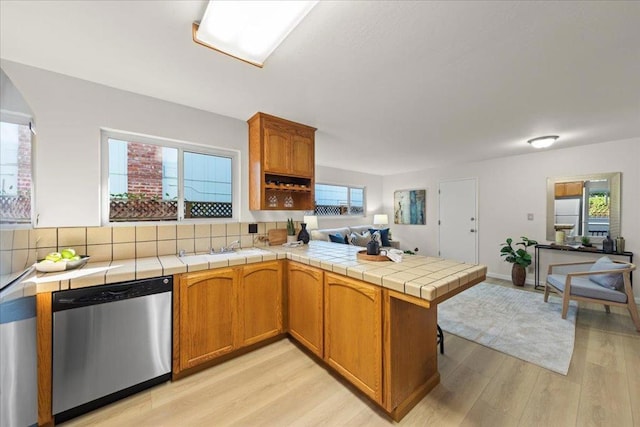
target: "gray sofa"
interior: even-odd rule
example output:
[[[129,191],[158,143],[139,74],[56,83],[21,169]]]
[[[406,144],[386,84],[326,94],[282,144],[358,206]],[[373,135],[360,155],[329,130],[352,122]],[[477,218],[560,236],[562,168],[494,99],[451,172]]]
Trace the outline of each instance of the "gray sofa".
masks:
[[[335,235],[339,233],[344,237],[349,237],[349,243],[358,246],[365,246],[369,239],[363,239],[364,241],[355,242],[351,242],[352,239],[350,237],[352,233],[355,233],[361,235],[364,233],[369,231],[369,229],[373,229],[378,228],[371,225],[359,225],[355,226],[351,226],[336,228],[326,229],[310,230],[310,239],[314,240],[331,241],[329,235]]]

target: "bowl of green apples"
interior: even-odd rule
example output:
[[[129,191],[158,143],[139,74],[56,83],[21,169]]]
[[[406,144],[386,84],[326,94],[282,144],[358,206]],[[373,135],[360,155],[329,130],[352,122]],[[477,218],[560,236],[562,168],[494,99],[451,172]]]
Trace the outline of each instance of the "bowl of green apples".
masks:
[[[82,255],[78,255],[73,248],[65,248],[58,252],[51,252],[46,255],[44,259],[38,261],[35,265],[36,270],[43,272],[56,272],[74,269],[82,266],[88,262],[90,256]]]

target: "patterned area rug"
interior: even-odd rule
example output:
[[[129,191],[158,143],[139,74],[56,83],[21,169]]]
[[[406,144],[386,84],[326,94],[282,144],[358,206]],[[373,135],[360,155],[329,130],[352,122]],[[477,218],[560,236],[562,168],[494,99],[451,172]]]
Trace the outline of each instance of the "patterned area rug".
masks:
[[[544,303],[542,294],[485,283],[481,283],[438,305],[438,322],[443,330],[561,374],[567,375],[574,347],[577,306],[576,301],[571,301],[567,319],[561,319],[561,300],[556,296],[551,295],[548,303]]]

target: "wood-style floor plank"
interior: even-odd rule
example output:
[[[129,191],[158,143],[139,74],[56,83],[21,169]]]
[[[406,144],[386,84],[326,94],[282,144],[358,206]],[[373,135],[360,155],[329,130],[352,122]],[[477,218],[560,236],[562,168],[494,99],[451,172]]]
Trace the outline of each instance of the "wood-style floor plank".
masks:
[[[577,412],[580,398],[580,385],[568,380],[565,376],[550,371],[542,371],[538,376],[538,378],[532,390],[531,396],[526,403],[525,409],[521,419],[521,425],[540,426],[557,426],[559,427],[576,425]]]
[[[580,303],[578,312],[575,348],[568,375],[560,375],[464,339],[445,333],[445,355],[439,355],[440,383],[399,424],[403,426],[469,427],[496,426],[640,426],[640,333],[636,332],[627,311],[612,307],[612,314],[606,314],[601,306]],[[198,426],[385,426],[396,425],[382,411],[288,340],[282,340],[173,383],[166,383],[68,422],[64,426],[144,427],[149,426],[185,427]],[[511,287],[509,282],[488,278],[492,284]]]
[[[576,425],[581,426],[632,426],[633,424],[628,384],[626,375],[606,368],[600,365],[588,362],[585,366],[584,380],[581,388],[580,401]]]

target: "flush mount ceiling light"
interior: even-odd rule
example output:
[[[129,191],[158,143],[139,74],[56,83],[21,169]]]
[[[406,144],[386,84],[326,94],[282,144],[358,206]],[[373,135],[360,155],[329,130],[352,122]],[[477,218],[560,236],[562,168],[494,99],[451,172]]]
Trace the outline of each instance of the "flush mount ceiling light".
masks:
[[[544,136],[535,138],[527,141],[532,146],[535,148],[545,148],[550,146],[560,137],[556,135],[551,135],[549,136]]]
[[[249,63],[258,67],[262,67],[266,59],[287,36],[319,1],[228,1],[211,0],[208,4],[201,23],[193,23],[192,30],[193,40],[197,43]]]

